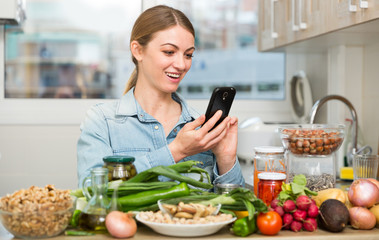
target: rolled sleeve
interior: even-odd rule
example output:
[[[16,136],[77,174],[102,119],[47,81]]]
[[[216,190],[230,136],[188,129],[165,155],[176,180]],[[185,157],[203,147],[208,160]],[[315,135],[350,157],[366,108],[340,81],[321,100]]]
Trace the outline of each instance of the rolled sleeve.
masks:
[[[229,183],[238,184],[242,186],[245,186],[245,181],[243,177],[240,165],[238,159],[236,159],[236,161],[232,168],[229,171],[222,175],[220,175],[219,176],[217,163],[215,164],[213,169],[214,175],[214,179],[213,183],[214,185],[218,183]]]

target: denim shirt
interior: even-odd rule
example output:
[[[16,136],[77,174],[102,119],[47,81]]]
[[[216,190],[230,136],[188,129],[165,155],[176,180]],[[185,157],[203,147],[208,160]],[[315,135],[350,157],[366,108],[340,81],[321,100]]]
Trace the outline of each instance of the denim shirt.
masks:
[[[181,104],[182,112],[179,120],[175,126],[166,137],[163,127],[156,119],[144,111],[134,97],[134,87],[124,95],[117,101],[96,104],[88,110],[86,118],[80,127],[81,133],[77,146],[77,160],[78,184],[80,185],[86,176],[90,176],[90,168],[99,167],[103,165],[103,157],[113,155],[126,155],[135,157],[135,165],[138,173],[159,165],[170,165],[175,164],[173,157],[167,145],[174,140],[178,133],[185,124],[200,116],[196,111],[189,107],[179,94],[175,93],[172,94],[173,99]],[[220,176],[218,172],[215,155],[209,150],[192,156],[186,157],[179,161],[195,160],[202,162],[199,166],[207,171],[210,175],[213,184],[220,183],[233,183],[244,185],[244,181],[238,159],[232,168],[226,173]],[[197,174],[191,175],[194,179]]]

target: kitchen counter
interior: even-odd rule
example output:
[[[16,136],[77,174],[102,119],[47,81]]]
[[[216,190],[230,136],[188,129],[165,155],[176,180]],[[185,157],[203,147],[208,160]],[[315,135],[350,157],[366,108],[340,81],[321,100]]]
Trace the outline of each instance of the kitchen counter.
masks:
[[[208,236],[193,238],[194,239],[221,240],[226,239],[257,239],[273,240],[278,239],[282,240],[305,239],[309,240],[310,239],[318,240],[323,238],[327,239],[342,240],[354,240],[358,239],[363,240],[375,240],[379,239],[379,229],[377,228],[370,230],[355,230],[349,227],[346,228],[343,232],[339,233],[333,233],[324,231],[319,229],[315,232],[307,232],[305,231],[296,233],[291,231],[280,231],[278,235],[272,236],[266,236],[259,234],[253,234],[248,237],[243,238],[232,235],[229,231],[228,227],[225,227],[218,232],[218,233]],[[169,237],[158,234],[149,228],[143,225],[139,225],[137,233],[134,237],[128,239],[139,240],[154,239],[158,240],[169,239],[183,239],[183,237]],[[61,235],[51,239],[58,240],[84,240],[89,239],[93,240],[102,239],[116,239],[107,234],[98,234],[94,236],[81,237],[75,236],[67,236]],[[1,224],[0,227],[0,239],[3,240],[15,239],[12,234],[7,232]]]

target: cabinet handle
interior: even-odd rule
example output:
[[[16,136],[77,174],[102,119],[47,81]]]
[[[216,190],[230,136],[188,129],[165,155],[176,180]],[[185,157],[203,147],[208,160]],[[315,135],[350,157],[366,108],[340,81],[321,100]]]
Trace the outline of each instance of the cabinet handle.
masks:
[[[299,17],[299,25],[300,29],[306,29],[307,27],[307,23],[302,21],[302,16],[303,0],[299,0],[298,2],[299,6],[298,9],[299,7],[299,13],[298,11]]]
[[[278,38],[278,34],[274,29],[275,22],[274,19],[275,12],[274,7],[275,9],[274,3],[278,1],[279,0],[271,0],[271,12],[270,16],[271,20],[271,37],[275,39]]]
[[[296,8],[295,4],[295,0],[292,0],[292,5],[291,3],[292,7],[291,5],[292,9],[292,29],[293,31],[297,31],[299,30],[299,26],[295,24],[295,8]]]
[[[349,5],[349,11],[352,12],[356,12],[357,10],[357,6],[356,5],[352,5],[351,2],[353,0],[350,0],[348,1]]]
[[[366,1],[360,0],[360,8],[368,8],[368,1]]]

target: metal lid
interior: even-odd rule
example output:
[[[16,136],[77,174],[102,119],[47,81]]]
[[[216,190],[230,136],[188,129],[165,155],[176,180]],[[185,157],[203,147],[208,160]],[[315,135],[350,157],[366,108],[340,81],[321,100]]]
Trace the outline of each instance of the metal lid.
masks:
[[[263,172],[258,174],[258,178],[264,180],[282,180],[286,179],[286,174],[282,173],[274,172]]]
[[[275,146],[261,146],[257,147],[254,147],[254,151],[256,152],[265,153],[284,153],[284,151],[285,151],[283,147]]]
[[[116,155],[112,156],[107,156],[103,158],[103,161],[109,163],[126,163],[131,162],[131,163],[135,161],[135,158],[131,156],[121,155]]]

